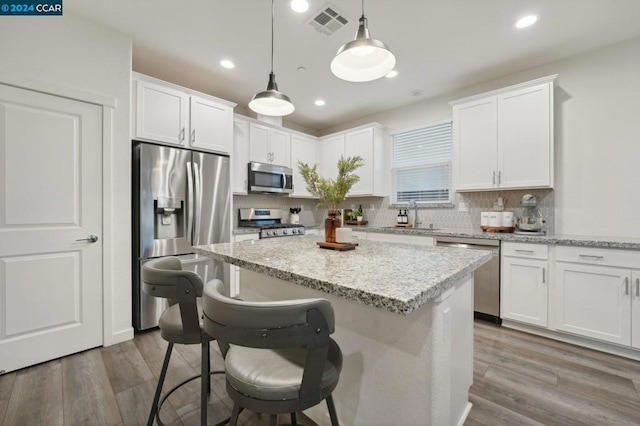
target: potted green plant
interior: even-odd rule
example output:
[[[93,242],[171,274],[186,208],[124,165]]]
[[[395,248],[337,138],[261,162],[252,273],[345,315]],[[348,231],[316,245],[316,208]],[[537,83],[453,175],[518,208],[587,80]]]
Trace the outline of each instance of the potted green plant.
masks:
[[[344,201],[348,192],[354,184],[359,181],[359,177],[352,172],[364,165],[362,158],[358,156],[348,157],[341,156],[337,164],[338,175],[335,180],[320,176],[317,170],[318,164],[310,166],[306,163],[298,161],[298,168],[306,184],[306,188],[310,193],[319,198],[317,207],[324,206],[327,210],[328,217],[325,220],[325,242],[335,242],[335,229],[340,225],[339,212],[339,207]]]

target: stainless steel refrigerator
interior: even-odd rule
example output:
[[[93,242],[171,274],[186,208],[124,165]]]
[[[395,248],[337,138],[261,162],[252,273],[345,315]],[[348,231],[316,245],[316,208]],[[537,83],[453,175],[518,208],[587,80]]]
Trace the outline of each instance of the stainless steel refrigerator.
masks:
[[[133,220],[133,324],[138,331],[157,326],[159,317],[167,305],[165,300],[146,295],[142,292],[140,274],[143,264],[151,259],[167,256],[179,256],[184,268],[198,273],[205,282],[218,277],[225,283],[229,283],[229,264],[192,254],[191,246],[198,245],[229,242],[231,227],[231,197],[229,163],[229,157],[144,143],[133,142],[133,198],[132,202]]]

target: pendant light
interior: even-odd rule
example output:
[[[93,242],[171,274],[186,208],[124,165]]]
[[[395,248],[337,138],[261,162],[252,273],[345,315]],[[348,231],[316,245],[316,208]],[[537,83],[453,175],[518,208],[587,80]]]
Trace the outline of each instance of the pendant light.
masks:
[[[344,80],[352,82],[363,82],[375,80],[384,76],[392,70],[395,66],[396,60],[394,55],[382,41],[371,39],[367,25],[367,20],[364,14],[364,0],[362,0],[362,15],[359,21],[359,27],[354,40],[347,43],[340,48],[331,63],[331,71],[338,77]]]
[[[271,17],[271,70],[267,87],[265,91],[255,94],[253,98],[248,105],[250,109],[259,114],[270,116],[284,116],[292,113],[295,109],[288,96],[278,91],[278,88],[273,71],[274,41],[274,0],[272,0]]]

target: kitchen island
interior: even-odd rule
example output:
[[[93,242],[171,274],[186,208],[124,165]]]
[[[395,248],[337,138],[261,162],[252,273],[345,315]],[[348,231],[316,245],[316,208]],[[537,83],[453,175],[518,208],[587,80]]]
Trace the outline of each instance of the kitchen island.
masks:
[[[470,408],[468,389],[472,382],[473,360],[473,271],[491,258],[491,253],[483,251],[364,241],[354,251],[340,252],[317,248],[318,236],[297,236],[193,247],[194,252],[233,264],[241,267],[240,297],[249,300],[267,300],[321,297],[328,299],[335,309],[336,331],[333,337],[343,349],[344,363],[339,385],[333,393],[341,425],[462,425]],[[326,406],[320,405],[304,412],[321,425],[329,424]]]

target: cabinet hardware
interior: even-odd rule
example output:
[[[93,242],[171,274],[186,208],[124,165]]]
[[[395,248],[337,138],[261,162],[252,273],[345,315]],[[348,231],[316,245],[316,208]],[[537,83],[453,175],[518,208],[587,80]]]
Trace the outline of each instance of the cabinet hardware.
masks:
[[[527,250],[519,249],[514,250],[519,253],[523,253],[534,254],[534,251],[532,250]]]
[[[180,132],[179,137],[180,141],[184,141],[185,133],[185,129],[184,126]]]
[[[627,277],[625,277],[625,295],[629,295],[629,278]]]
[[[640,297],[640,278],[636,278],[636,297]]]
[[[545,277],[546,273],[546,268],[543,267],[542,270],[542,283],[544,284],[546,281]]]
[[[501,171],[498,171],[498,184],[501,184]]]
[[[588,255],[580,254],[577,256],[581,258],[596,259],[604,259],[604,256],[592,255]]]
[[[496,173],[497,172],[493,171],[493,175],[492,182],[494,184],[496,184]]]
[[[192,143],[195,142],[195,138],[196,132],[195,134],[195,129],[193,129],[191,135],[191,141]]]

